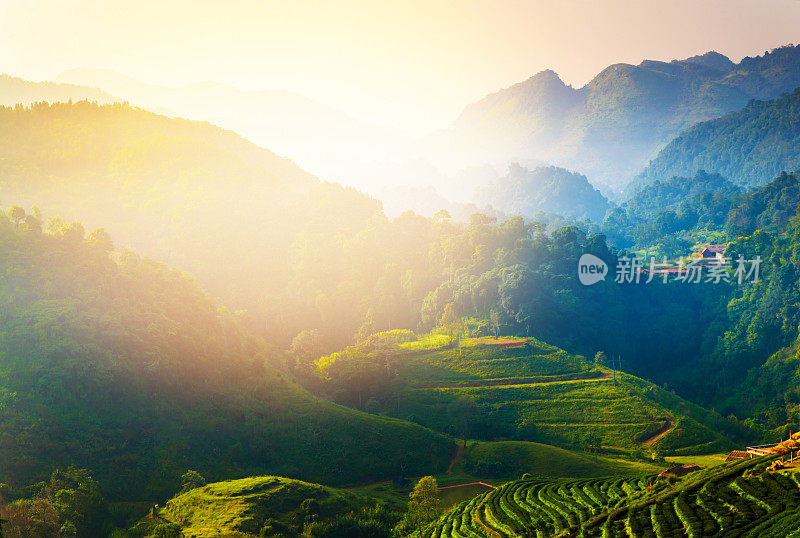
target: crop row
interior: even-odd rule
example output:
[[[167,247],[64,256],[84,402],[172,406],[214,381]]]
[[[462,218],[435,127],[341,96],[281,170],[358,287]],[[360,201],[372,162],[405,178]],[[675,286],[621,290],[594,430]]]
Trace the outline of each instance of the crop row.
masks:
[[[725,537],[800,536],[800,478],[795,474],[763,472],[764,462],[759,459],[724,465],[687,476],[673,485],[654,481],[653,477],[562,480],[525,479],[508,483],[488,493],[460,505],[429,527],[425,536],[442,537],[466,537],[555,536],[661,538],[684,537]]]
[[[508,483],[492,491],[460,504],[426,529],[424,536],[437,538],[446,536],[461,537],[532,536],[547,536],[580,529],[581,525],[612,505],[646,488],[649,481],[637,478],[607,478],[603,479],[561,480],[553,481],[534,479],[525,479]]]

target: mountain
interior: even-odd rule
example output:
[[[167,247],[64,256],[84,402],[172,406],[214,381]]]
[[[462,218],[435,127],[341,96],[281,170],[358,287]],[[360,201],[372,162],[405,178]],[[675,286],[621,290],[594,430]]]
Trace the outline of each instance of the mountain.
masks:
[[[549,213],[601,222],[607,211],[611,206],[607,199],[591,185],[585,176],[558,167],[540,167],[530,170],[517,164],[511,164],[506,175],[490,183],[477,191],[474,199],[476,204],[489,205],[508,214],[518,214],[531,218],[540,213]]]
[[[370,160],[389,151],[393,139],[393,135],[363,121],[357,120],[334,108],[293,92],[282,90],[266,90],[246,91],[224,84],[212,82],[201,82],[175,87],[169,87],[144,83],[134,78],[106,69],[77,68],[62,73],[57,77],[57,81],[99,88],[140,107],[167,115],[206,121],[233,130],[259,145],[270,149],[280,155],[289,156],[303,167],[327,178],[338,179],[356,163]]]
[[[678,134],[696,123],[718,117],[745,106],[750,99],[771,99],[800,86],[800,47],[787,46],[734,64],[723,56],[715,53],[669,62],[646,60],[638,65],[618,64],[609,66],[581,88],[567,87],[554,71],[544,71],[525,81],[499,91],[466,107],[451,129],[440,133],[427,141],[432,147],[430,154],[445,160],[467,159],[484,162],[502,162],[537,159],[586,174],[613,191],[618,191],[662,148]]]
[[[39,102],[46,102],[89,101],[96,102],[100,104],[108,104],[121,100],[105,92],[95,88],[62,83],[48,82],[32,82],[0,73],[0,105],[12,107],[18,104],[26,106]]]
[[[657,179],[662,179],[677,175],[690,175],[701,169],[708,172],[721,174],[740,186],[751,186],[762,185],[784,171],[791,171],[800,167],[800,92],[799,88],[790,93],[770,101],[752,101],[742,110],[730,113],[720,118],[695,125],[670,142],[633,182],[629,189],[634,190]]]
[[[115,253],[109,235],[101,228],[87,234],[81,225],[54,219],[43,233],[41,216],[15,207],[0,214],[0,305],[0,477],[14,489],[48,476],[54,467],[76,466],[91,469],[111,500],[156,500],[173,494],[178,477],[190,467],[215,480],[259,474],[276,474],[336,484],[375,480],[444,470],[454,444],[451,439],[411,423],[361,413],[312,396],[291,379],[284,356],[247,331],[235,317],[218,306],[187,275],[124,250]]]
[[[46,214],[84,222],[90,227],[104,226],[121,244],[197,276],[201,285],[230,308],[257,311],[269,289],[285,290],[284,269],[264,259],[288,259],[290,228],[311,222],[311,214],[321,214],[312,198],[338,195],[348,205],[352,219],[370,217],[380,206],[365,196],[333,186],[326,186],[293,163],[232,133],[207,123],[168,118],[121,104],[99,106],[91,103],[79,102],[16,108],[0,108],[0,200],[28,207],[38,205]],[[220,259],[238,260],[236,264],[219,264]],[[257,325],[264,328],[263,316]]]

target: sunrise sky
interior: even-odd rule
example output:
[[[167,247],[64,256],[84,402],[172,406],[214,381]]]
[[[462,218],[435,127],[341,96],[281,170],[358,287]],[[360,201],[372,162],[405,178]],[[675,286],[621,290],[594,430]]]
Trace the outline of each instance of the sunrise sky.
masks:
[[[227,83],[245,89],[284,89],[294,91],[378,124],[419,132],[448,125],[468,103],[550,67],[557,71],[567,83],[582,86],[600,69],[614,62],[637,63],[645,58],[671,60],[715,49],[737,60],[783,44],[800,42],[800,0],[735,0],[605,1],[593,0],[432,2],[427,0],[334,2],[229,0],[224,2],[145,0],[0,0],[0,71],[32,80],[50,80],[66,69],[82,66],[113,69],[148,82],[172,85],[209,80]]]

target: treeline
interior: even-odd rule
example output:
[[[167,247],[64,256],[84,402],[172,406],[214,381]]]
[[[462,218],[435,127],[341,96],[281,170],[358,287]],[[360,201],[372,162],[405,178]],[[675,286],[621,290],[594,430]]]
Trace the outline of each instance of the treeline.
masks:
[[[700,170],[692,178],[674,177],[668,180],[658,180],[640,189],[623,204],[610,210],[599,229],[618,247],[628,247],[635,250],[646,249],[655,256],[677,257],[688,254],[695,244],[727,242],[760,229],[775,233],[784,231],[791,217],[795,214],[800,197],[800,184],[797,173],[782,173],[766,185],[743,191],[721,176]]]
[[[7,538],[23,538],[27,537],[48,538],[74,537],[83,538],[107,536],[114,526],[115,520],[123,526],[128,522],[124,513],[117,514],[122,517],[114,518],[97,482],[93,479],[87,470],[70,467],[66,469],[55,469],[47,480],[28,485],[23,488],[13,488],[6,484],[0,484],[0,536]]]

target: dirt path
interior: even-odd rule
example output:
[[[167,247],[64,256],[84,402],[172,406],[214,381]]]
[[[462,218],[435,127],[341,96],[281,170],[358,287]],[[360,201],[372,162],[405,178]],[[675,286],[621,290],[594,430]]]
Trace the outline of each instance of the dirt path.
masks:
[[[650,446],[656,442],[673,429],[675,425],[673,419],[668,419],[667,423],[664,426],[659,432],[654,435],[643,442],[644,446]]]
[[[450,475],[455,465],[462,455],[465,450],[465,446],[459,443],[457,447],[457,450],[447,469],[446,474]]]
[[[480,485],[489,488],[493,489],[497,489],[497,486],[492,485],[484,482],[479,481],[477,482],[464,483],[446,486],[442,486],[437,489],[441,490],[460,487],[476,485]]]
[[[573,383],[589,381],[597,381],[606,380],[612,378],[612,374],[604,372],[600,375],[592,375],[584,374],[564,379],[543,381],[533,381],[537,378],[528,378],[532,380],[527,382],[524,378],[498,379],[470,382],[458,384],[430,385],[415,387],[422,389],[440,389],[463,388],[476,388],[498,386],[508,386],[547,385],[559,383]]]

